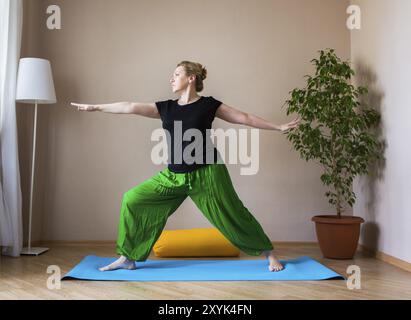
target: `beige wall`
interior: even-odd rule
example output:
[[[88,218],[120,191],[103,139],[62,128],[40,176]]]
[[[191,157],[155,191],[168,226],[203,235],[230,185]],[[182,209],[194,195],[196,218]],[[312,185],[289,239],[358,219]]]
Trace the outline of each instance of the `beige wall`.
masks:
[[[411,222],[410,207],[408,201],[411,194],[411,150],[408,143],[411,132],[411,108],[410,83],[411,65],[410,61],[411,53],[411,22],[409,18],[411,10],[411,0],[364,0],[351,2],[360,6],[362,13],[362,29],[352,32],[352,58],[357,70],[357,83],[366,84],[370,89],[369,102],[382,112],[382,126],[379,132],[386,145],[384,155],[385,160],[376,165],[369,177],[357,180],[354,189],[357,194],[358,200],[354,208],[355,214],[365,217],[366,222],[362,228],[360,243],[373,250],[377,250],[411,263]]]
[[[125,0],[33,1],[25,17],[25,56],[38,55],[51,61],[58,100],[57,105],[41,105],[38,150],[34,218],[36,222],[33,240],[116,240],[120,205],[124,192],[147,179],[165,167],[151,164],[150,153],[154,143],[150,141],[151,131],[162,126],[159,120],[135,116],[98,113],[80,113],[69,107],[69,102],[104,103],[120,101],[152,102],[175,97],[170,90],[168,80],[177,63],[186,59],[200,62],[209,70],[202,95],[211,95],[229,105],[277,123],[290,120],[281,107],[293,88],[304,84],[303,75],[313,71],[309,62],[319,50],[332,46],[343,59],[350,58],[350,35],[345,25],[347,1],[335,0],[232,1],[209,0],[205,1]],[[272,241],[312,241],[316,240],[313,223],[309,220],[312,215],[334,213],[324,196],[325,190],[319,179],[320,171],[316,164],[303,162],[282,134],[272,131],[260,130],[260,171],[254,176],[240,176],[240,165],[228,165],[236,190],[243,202],[261,223]],[[188,197],[180,208],[167,220],[167,229],[211,226]],[[19,114],[21,162],[24,169],[22,179],[27,211],[30,152],[30,114],[26,109]],[[49,30],[45,28],[46,8],[50,4],[60,5],[62,12],[62,30]],[[242,128],[216,118],[214,128]],[[34,21],[32,15],[40,17]]]

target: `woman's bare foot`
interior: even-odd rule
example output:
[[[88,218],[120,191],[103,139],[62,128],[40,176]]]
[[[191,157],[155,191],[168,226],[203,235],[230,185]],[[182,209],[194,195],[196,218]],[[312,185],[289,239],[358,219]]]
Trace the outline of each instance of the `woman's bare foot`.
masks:
[[[121,256],[121,257],[112,263],[104,267],[98,269],[101,271],[108,271],[120,269],[132,270],[136,269],[135,262],[132,260],[130,260],[124,256]]]
[[[278,259],[274,256],[273,251],[266,251],[265,254],[269,261],[269,270],[270,272],[275,271],[280,271],[284,268],[283,266]]]

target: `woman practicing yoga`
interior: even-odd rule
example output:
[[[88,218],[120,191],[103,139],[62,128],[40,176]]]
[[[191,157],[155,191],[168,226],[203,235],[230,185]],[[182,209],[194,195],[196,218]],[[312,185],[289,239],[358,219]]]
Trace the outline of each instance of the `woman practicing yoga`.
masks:
[[[200,96],[196,93],[203,90],[203,81],[206,77],[207,71],[201,64],[184,60],[177,66],[170,80],[172,91],[179,95],[179,99],[160,101],[153,103],[142,103],[122,102],[97,105],[70,103],[81,111],[100,111],[112,113],[135,114],[151,118],[161,118],[163,129],[170,133],[167,140],[169,155],[168,166],[145,181],[129,190],[123,196],[120,214],[116,251],[121,257],[115,261],[99,270],[104,271],[122,269],[136,269],[136,261],[145,261],[163,229],[169,216],[174,213],[187,196],[191,198],[202,213],[232,244],[248,255],[258,256],[264,254],[269,259],[269,271],[279,271],[284,268],[273,253],[273,245],[258,222],[240,200],[234,188],[226,166],[216,148],[206,140],[211,139],[207,134],[215,117],[231,123],[244,125],[261,129],[287,131],[299,125],[299,119],[280,125],[276,125],[254,115],[246,113],[224,104],[210,96]],[[183,133],[190,129],[196,129],[203,135],[200,161],[186,161],[187,152],[183,151],[191,142],[174,133],[176,122]],[[174,152],[178,147],[182,150],[182,154]]]

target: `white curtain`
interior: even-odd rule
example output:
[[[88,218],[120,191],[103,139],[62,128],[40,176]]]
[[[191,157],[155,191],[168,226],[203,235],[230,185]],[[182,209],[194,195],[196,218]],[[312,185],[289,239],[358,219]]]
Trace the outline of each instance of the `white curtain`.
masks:
[[[16,115],[16,105],[15,101],[16,87],[18,65],[20,57],[22,28],[23,8],[22,0],[0,0],[0,245],[2,248],[2,254],[16,257],[20,255],[23,243],[22,228],[22,202],[20,180]]]

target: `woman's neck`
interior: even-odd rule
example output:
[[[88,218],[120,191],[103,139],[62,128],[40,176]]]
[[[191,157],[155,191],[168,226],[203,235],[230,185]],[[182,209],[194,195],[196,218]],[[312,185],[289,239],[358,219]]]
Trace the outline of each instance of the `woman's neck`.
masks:
[[[200,98],[201,97],[194,92],[192,93],[186,92],[188,93],[183,93],[178,100],[178,103],[181,104],[188,104],[194,102]]]

